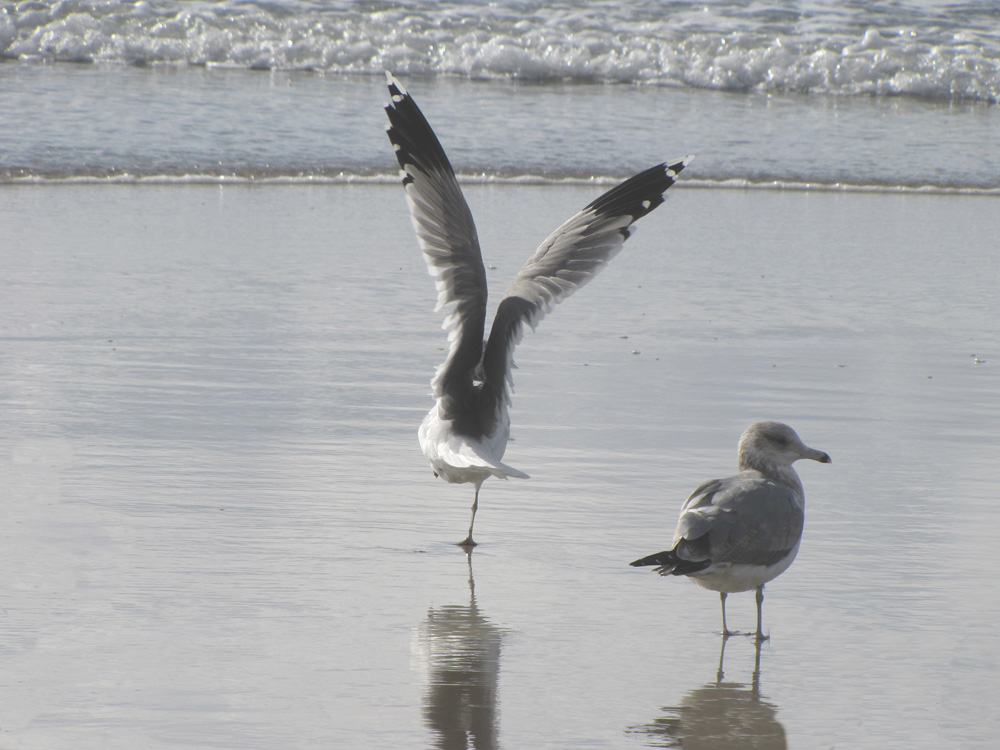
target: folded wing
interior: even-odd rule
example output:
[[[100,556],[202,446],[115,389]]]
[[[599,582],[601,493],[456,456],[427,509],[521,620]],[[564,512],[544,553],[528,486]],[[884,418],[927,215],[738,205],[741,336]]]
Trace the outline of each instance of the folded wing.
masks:
[[[691,560],[705,560],[743,564],[770,565],[781,559],[795,547],[802,535],[804,516],[801,500],[793,490],[765,479],[757,471],[747,471],[728,478],[705,483],[690,496],[683,507],[674,538],[675,549],[680,557]]]

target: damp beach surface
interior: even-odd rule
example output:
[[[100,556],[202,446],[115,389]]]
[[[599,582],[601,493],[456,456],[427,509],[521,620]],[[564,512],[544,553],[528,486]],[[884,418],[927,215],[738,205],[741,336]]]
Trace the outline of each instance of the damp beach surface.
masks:
[[[435,481],[416,443],[416,429],[430,404],[429,380],[447,344],[398,185],[5,185],[0,188],[4,270],[0,309],[0,463],[4,525],[0,567],[0,745],[50,748],[367,747],[642,748],[722,729],[787,747],[987,748],[999,734],[996,457],[1000,443],[997,199],[989,196],[706,189],[680,183],[603,274],[552,313],[518,348],[509,463],[533,478],[484,484],[472,561],[455,545],[467,527],[472,488]],[[834,464],[798,463],[808,503],[802,548],[792,568],[767,586],[759,675],[752,640],[730,638],[720,678],[719,597],[684,580],[663,580],[627,562],[668,545],[682,500],[704,479],[732,474],[741,430],[760,418],[784,420]],[[493,302],[541,238],[600,192],[592,186],[466,186],[480,232]],[[729,597],[731,627],[753,629],[753,594]]]

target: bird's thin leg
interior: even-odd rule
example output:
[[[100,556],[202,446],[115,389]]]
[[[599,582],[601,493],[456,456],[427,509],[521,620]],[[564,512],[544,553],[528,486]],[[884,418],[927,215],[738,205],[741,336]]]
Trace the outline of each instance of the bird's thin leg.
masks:
[[[764,636],[762,630],[762,605],[764,597],[763,594],[764,585],[762,584],[756,588],[757,620],[757,625],[755,637],[758,642],[768,639],[769,636]]]
[[[467,538],[458,544],[461,546],[466,548],[470,548],[477,546],[472,536],[475,518],[478,507],[478,496],[482,483],[481,481],[476,483],[475,490],[475,496],[472,508],[470,526]]]
[[[726,620],[726,605],[727,593],[723,592],[720,592],[720,599],[721,603],[723,627],[722,634],[724,638],[736,634],[736,631],[728,631]]]

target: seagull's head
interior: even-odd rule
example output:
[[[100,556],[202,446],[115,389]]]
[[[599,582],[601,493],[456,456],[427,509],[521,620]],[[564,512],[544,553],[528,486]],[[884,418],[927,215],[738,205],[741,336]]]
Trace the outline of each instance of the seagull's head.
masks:
[[[792,463],[800,459],[809,459],[824,463],[832,463],[827,453],[806,446],[792,428],[782,423],[773,421],[765,421],[752,424],[743,434],[739,443],[738,453],[740,470],[751,469],[760,469],[765,466],[782,467],[790,467]]]

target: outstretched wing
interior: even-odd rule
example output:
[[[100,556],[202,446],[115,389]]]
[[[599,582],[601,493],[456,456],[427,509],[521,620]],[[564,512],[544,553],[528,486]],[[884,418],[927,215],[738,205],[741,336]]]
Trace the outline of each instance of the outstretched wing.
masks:
[[[430,273],[434,277],[438,293],[437,310],[451,305],[442,327],[448,330],[449,350],[446,359],[438,368],[432,383],[435,398],[444,398],[446,412],[462,403],[471,404],[474,398],[473,376],[482,358],[487,292],[486,276],[474,221],[444,150],[424,116],[400,82],[387,72],[390,102],[385,108],[389,119],[388,136],[396,151],[413,225]]]
[[[691,161],[690,157],[672,164],[665,163],[641,172],[603,194],[553,232],[541,245],[514,278],[498,308],[483,358],[485,388],[492,398],[482,400],[481,409],[497,408],[502,400],[508,404],[513,351],[523,334],[524,323],[533,327],[556,305],[590,280],[617,254],[630,234],[630,225],[664,203],[664,193],[674,184],[676,176]]]

